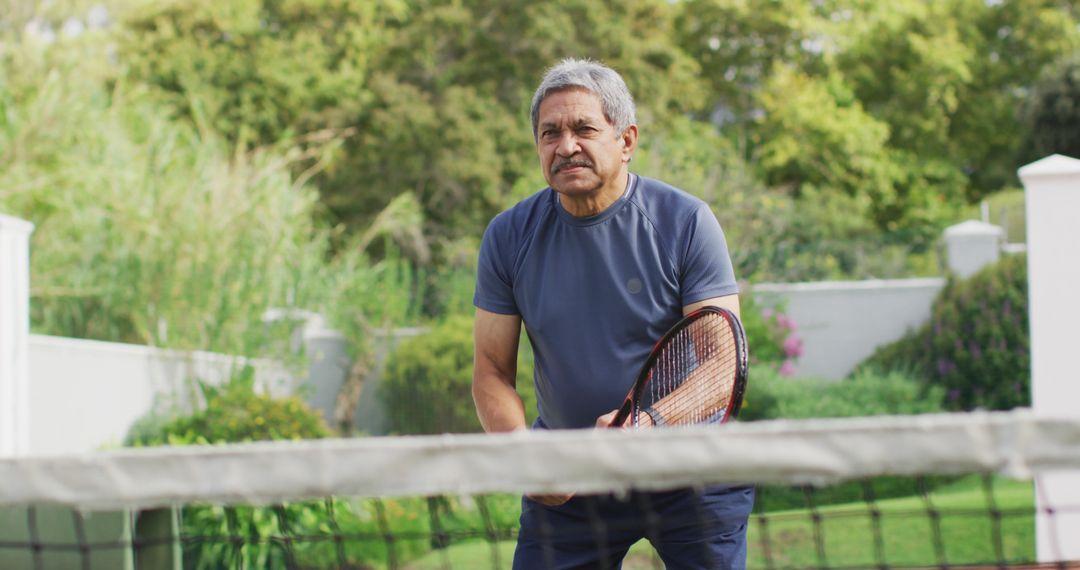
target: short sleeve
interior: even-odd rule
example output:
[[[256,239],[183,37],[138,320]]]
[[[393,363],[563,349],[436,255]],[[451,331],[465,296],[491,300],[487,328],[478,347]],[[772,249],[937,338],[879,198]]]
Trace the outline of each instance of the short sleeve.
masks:
[[[481,243],[478,261],[476,284],[473,302],[476,307],[491,312],[502,314],[520,314],[513,294],[512,261],[504,252],[517,250],[514,244],[508,243],[510,238],[507,232],[500,231],[501,217],[496,217],[485,230]]]
[[[680,273],[682,305],[686,305],[710,298],[736,294],[739,290],[725,237],[721,227],[715,216],[706,204],[702,203],[696,208],[687,225],[683,244],[685,248],[682,260]]]

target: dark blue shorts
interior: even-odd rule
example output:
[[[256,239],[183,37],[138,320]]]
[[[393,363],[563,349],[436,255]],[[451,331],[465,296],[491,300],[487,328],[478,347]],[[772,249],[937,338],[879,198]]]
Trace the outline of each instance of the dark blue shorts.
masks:
[[[630,547],[644,537],[650,541],[669,570],[745,569],[747,551],[746,538],[747,524],[754,500],[753,487],[707,487],[704,491],[680,490],[667,492],[633,493],[621,498],[605,495],[576,496],[564,505],[548,507],[523,497],[520,531],[513,566],[514,570],[572,570],[619,569],[623,558]]]

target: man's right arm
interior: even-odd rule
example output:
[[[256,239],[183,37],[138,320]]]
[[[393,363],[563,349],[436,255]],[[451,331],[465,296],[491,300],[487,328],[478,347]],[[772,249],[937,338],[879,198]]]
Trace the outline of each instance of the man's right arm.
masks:
[[[474,327],[474,368],[472,392],[479,419],[486,432],[503,432],[527,429],[523,403],[515,388],[517,356],[521,322],[520,316],[499,314],[477,308]]]

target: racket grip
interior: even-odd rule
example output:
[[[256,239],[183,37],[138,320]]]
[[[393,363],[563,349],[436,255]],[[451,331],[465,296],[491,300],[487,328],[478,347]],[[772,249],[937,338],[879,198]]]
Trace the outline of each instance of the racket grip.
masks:
[[[622,427],[630,414],[633,404],[632,400],[628,398],[620,408],[618,412],[608,426],[609,428]]]

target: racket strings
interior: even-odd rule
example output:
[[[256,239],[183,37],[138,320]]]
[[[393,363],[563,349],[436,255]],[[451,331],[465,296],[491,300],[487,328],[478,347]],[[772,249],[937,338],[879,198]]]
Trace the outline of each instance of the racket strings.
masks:
[[[723,316],[710,314],[692,323],[670,339],[656,360],[648,385],[648,395],[639,401],[638,408],[650,408],[669,424],[681,424],[723,421],[729,410],[733,394],[739,356],[731,323]]]

